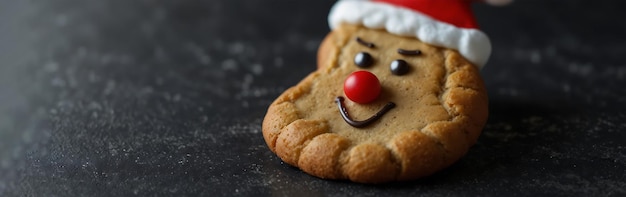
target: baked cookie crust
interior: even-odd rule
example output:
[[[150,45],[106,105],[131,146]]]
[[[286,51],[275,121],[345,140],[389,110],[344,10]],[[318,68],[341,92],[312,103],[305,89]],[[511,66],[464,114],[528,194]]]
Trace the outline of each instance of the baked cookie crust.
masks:
[[[295,86],[288,89],[271,104],[263,122],[263,136],[269,148],[286,163],[297,167],[311,175],[328,179],[348,179],[355,182],[368,183],[379,183],[393,181],[411,180],[430,175],[452,164],[465,154],[476,141],[487,119],[488,104],[487,95],[478,68],[465,59],[456,51],[429,45],[411,37],[403,37],[380,30],[365,28],[361,26],[344,24],[331,32],[322,43],[318,53],[318,68]],[[354,119],[364,120],[376,113],[390,101],[397,105],[369,126],[357,129],[345,122],[335,101],[338,96],[345,97],[343,86],[345,78],[357,70],[366,70],[377,76],[382,87],[381,95],[372,103],[360,104],[345,98],[345,108]],[[392,74],[389,69],[390,62],[401,58],[410,64],[410,69],[407,74],[399,76]],[[373,66],[366,68],[356,67],[354,60],[355,54],[367,51],[374,59]],[[412,56],[397,53],[398,48],[422,51],[420,55]],[[356,41],[357,38],[373,43],[375,47],[366,47]]]

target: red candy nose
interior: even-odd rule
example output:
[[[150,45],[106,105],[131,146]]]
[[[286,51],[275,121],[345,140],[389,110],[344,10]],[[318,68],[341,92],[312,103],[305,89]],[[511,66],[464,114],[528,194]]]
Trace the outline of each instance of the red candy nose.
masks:
[[[363,104],[371,102],[377,99],[381,91],[381,86],[379,81],[377,77],[373,74],[367,71],[356,71],[347,78],[344,83],[344,92],[347,97],[351,100],[357,103]]]

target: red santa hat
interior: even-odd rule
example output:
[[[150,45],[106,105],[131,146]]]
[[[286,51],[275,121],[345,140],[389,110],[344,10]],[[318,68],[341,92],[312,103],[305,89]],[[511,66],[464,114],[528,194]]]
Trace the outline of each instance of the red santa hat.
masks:
[[[484,33],[477,29],[477,25],[471,10],[470,4],[473,0],[339,0],[330,11],[329,22],[332,30],[342,23],[360,24],[373,29],[384,29],[390,33],[405,36],[413,36],[425,43],[457,50],[461,55],[480,68],[486,64],[491,52],[491,46],[489,38]],[[503,5],[512,0],[483,0],[494,5]]]

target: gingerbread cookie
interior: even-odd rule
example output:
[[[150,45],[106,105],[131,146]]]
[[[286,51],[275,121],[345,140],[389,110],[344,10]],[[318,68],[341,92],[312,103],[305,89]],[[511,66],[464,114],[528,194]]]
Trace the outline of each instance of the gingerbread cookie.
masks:
[[[410,180],[432,174],[452,164],[465,154],[476,141],[487,119],[487,94],[478,70],[489,55],[488,40],[479,30],[463,28],[437,21],[417,11],[392,2],[344,0],[337,3],[331,12],[330,20],[333,31],[325,38],[318,52],[318,69],[295,86],[288,89],[271,104],[263,122],[263,135],[268,147],[285,162],[317,177],[332,179],[345,179],[365,183],[377,183],[400,180]],[[418,23],[422,27],[397,27],[389,24],[391,20],[403,20]],[[463,41],[441,41],[445,39],[477,39],[488,42],[472,47]],[[419,35],[423,26],[443,34],[426,37]],[[488,51],[475,52],[476,49]],[[411,20],[407,16],[418,18]]]

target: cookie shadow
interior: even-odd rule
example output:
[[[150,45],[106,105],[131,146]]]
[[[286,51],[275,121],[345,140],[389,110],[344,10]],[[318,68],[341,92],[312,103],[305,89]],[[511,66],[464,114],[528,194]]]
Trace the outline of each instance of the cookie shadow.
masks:
[[[451,166],[433,175],[418,180],[405,182],[385,184],[380,186],[386,188],[412,188],[425,186],[424,189],[433,189],[439,186],[447,188],[451,185],[465,187],[479,182],[491,182],[495,180],[501,180],[510,176],[522,175],[526,171],[533,171],[536,166],[528,159],[537,158],[550,158],[550,154],[545,151],[542,152],[541,147],[549,148],[562,145],[570,138],[566,132],[554,132],[552,128],[557,127],[564,118],[577,116],[585,110],[569,104],[563,100],[543,101],[501,100],[492,100],[489,105],[490,113],[488,121],[478,141],[465,156]]]

